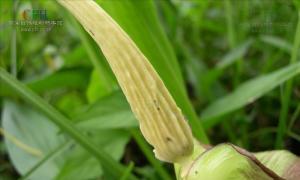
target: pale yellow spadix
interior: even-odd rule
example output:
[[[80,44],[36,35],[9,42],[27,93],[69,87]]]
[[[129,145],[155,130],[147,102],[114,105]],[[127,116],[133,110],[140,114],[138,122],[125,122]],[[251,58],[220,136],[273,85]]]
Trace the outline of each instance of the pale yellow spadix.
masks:
[[[193,138],[190,128],[185,120],[181,111],[177,106],[164,84],[155,70],[143,54],[127,34],[122,29],[101,7],[91,0],[58,0],[58,2],[68,9],[78,20],[86,30],[90,34],[100,47],[103,53],[110,65],[129,103],[131,108],[139,122],[142,133],[148,142],[154,147],[154,151],[157,158],[163,161],[170,162],[180,162],[193,153]]]

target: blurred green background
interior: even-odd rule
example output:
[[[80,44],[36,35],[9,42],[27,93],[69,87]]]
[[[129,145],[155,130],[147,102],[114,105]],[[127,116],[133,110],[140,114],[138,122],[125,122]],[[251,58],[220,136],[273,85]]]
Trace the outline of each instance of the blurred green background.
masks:
[[[203,141],[214,145],[223,142],[231,142],[252,151],[261,151],[285,148],[300,156],[300,19],[300,2],[296,0],[213,0],[96,0],[120,25],[136,43],[158,72],[176,101],[190,122],[196,137]],[[106,151],[114,159],[125,165],[128,173],[134,174],[140,179],[174,179],[173,167],[155,159],[151,148],[144,140],[138,130],[138,125],[100,49],[74,18],[54,0],[0,0],[0,65],[69,119],[69,123],[74,124],[97,148]],[[105,170],[93,156],[81,147],[61,129],[35,107],[27,103],[5,83],[0,81],[1,110],[0,179],[15,179],[22,176],[31,179],[110,179]],[[206,136],[197,130],[205,128]],[[41,24],[25,24],[36,21]]]

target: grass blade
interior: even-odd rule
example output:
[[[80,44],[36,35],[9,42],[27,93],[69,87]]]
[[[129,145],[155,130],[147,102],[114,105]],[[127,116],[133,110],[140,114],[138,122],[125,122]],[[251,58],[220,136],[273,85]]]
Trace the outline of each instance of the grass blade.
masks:
[[[217,63],[216,67],[219,69],[223,69],[229,66],[237,60],[238,60],[244,56],[250,46],[253,42],[253,41],[254,40],[250,39],[248,40],[237,47],[235,48],[227,54]]]
[[[233,9],[231,0],[225,0],[224,3],[226,14],[227,33],[228,37],[229,45],[230,49],[232,49],[236,48],[237,41],[236,32],[234,24]],[[234,84],[235,86],[240,83],[239,82],[240,75],[242,70],[243,62],[241,59],[237,59],[239,60],[236,60],[236,71],[234,80]]]
[[[284,145],[284,136],[286,135],[287,127],[287,119],[290,101],[291,95],[292,93],[293,79],[290,79],[286,84],[284,88],[283,97],[281,103],[282,101],[282,105],[280,113],[280,117],[278,126],[276,139],[275,148],[282,148]],[[296,66],[297,58],[299,52],[300,46],[300,11],[298,11],[298,21],[296,30],[295,34],[295,38],[291,56],[290,63],[291,64]]]
[[[263,35],[261,36],[260,37],[261,41],[263,41],[263,42],[271,45],[280,49],[284,50],[286,52],[290,53],[292,50],[292,45],[280,38],[273,36],[267,35]]]
[[[290,131],[287,132],[288,136],[289,136],[293,138],[299,142],[300,142],[300,135],[297,134]]]
[[[246,82],[238,87],[238,88],[228,95],[214,102],[205,109],[204,109],[202,113],[202,117],[204,120],[204,124],[205,128],[211,127],[217,123],[221,119],[216,119],[219,117],[242,107],[252,102],[263,95],[287,80],[295,76],[300,73],[300,63],[295,63],[297,64],[290,65],[284,68],[278,70],[272,73],[259,77],[258,77]]]
[[[293,112],[293,116],[291,118],[290,122],[288,126],[288,130],[289,132],[292,128],[292,127],[296,121],[297,118],[300,114],[300,105],[299,103],[294,113]],[[300,119],[299,117],[298,121]]]
[[[124,172],[124,173],[120,179],[121,180],[127,180],[129,175],[130,175],[130,174],[134,167],[134,163],[131,161],[130,163]]]
[[[15,26],[12,27],[11,40],[11,74],[13,74],[16,78],[17,74],[17,31]],[[13,21],[16,21],[17,11],[19,2],[20,1],[16,0],[14,1],[13,2],[13,6],[12,15]]]

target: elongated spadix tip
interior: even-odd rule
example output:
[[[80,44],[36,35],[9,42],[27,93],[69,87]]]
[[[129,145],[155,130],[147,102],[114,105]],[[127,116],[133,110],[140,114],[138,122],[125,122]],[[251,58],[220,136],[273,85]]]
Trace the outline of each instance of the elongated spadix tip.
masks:
[[[190,127],[185,120],[180,110],[171,96],[160,77],[144,55],[130,38],[123,30],[97,3],[91,0],[58,0],[61,4],[69,10],[78,20],[92,37],[96,41],[110,65],[130,105],[132,110],[139,122],[141,131],[146,140],[154,147],[154,152],[157,158],[163,161],[170,162],[178,162],[192,154],[194,147],[193,142],[193,138]]]

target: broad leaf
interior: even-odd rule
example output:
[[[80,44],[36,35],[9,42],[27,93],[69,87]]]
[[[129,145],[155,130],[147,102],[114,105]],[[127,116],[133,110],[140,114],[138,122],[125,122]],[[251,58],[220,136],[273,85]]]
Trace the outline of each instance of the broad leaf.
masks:
[[[95,69],[94,69],[91,75],[90,80],[86,93],[87,98],[90,103],[94,103],[97,100],[111,93],[112,89],[107,88],[107,87],[104,83],[105,80],[100,76],[104,75],[103,73],[101,74]],[[114,87],[114,89],[116,89],[118,88],[115,82],[111,80],[110,87]]]
[[[33,110],[25,105],[17,104],[10,101],[5,101],[3,110],[2,115],[2,125],[5,131],[8,135],[4,137],[11,136],[32,149],[36,151],[29,151],[16,143],[13,143],[10,138],[5,138],[5,142],[8,152],[10,158],[15,167],[20,174],[24,174],[39,161],[48,153],[64,142],[62,135],[58,135],[58,128],[45,117],[41,114]],[[48,179],[53,179],[58,172],[64,160],[62,156],[54,158],[48,161],[29,177],[33,180]],[[40,153],[33,153],[38,152]]]
[[[28,172],[31,168],[44,158],[48,154],[65,142],[65,139],[57,127],[53,124],[43,115],[28,107],[8,101],[5,101],[4,109],[2,119],[5,137],[5,143],[10,157],[14,165],[20,174],[23,175]],[[29,177],[31,179],[46,179],[44,180],[57,178],[60,179],[73,179],[77,177],[79,179],[99,177],[103,172],[101,167],[99,161],[78,145],[73,148],[66,148],[59,154],[54,155],[35,170]],[[89,129],[89,137],[97,146],[99,148],[103,149],[111,155],[114,159],[119,160],[123,154],[125,146],[130,138],[129,133],[123,130],[103,130],[91,131]]]
[[[82,148],[78,146],[76,146],[71,155],[69,155],[64,165],[63,165],[59,174],[56,178],[61,180],[74,179],[95,179],[100,177],[103,173],[102,169],[96,158],[93,157]],[[109,152],[114,159],[119,160],[123,155],[124,150],[125,146],[129,140],[129,135],[126,131],[118,130],[102,130],[100,131],[89,132],[91,140],[92,138],[99,148],[102,147],[105,151]]]
[[[79,68],[74,68],[70,69],[63,69],[50,74],[38,78],[27,80],[24,83],[34,91],[38,93],[42,93],[61,88],[67,88],[78,89],[82,90],[86,88],[88,80],[90,74],[90,70],[87,68],[77,69]],[[1,86],[1,88],[0,95],[4,96],[8,96],[8,95],[12,96],[14,95],[8,87],[9,86]]]
[[[82,108],[79,112],[77,112],[74,118],[77,122],[77,124],[80,128],[88,130],[111,129],[122,128],[137,127],[138,123],[133,114],[124,96],[121,92],[116,92],[109,96],[99,100],[95,103],[86,107]]]

